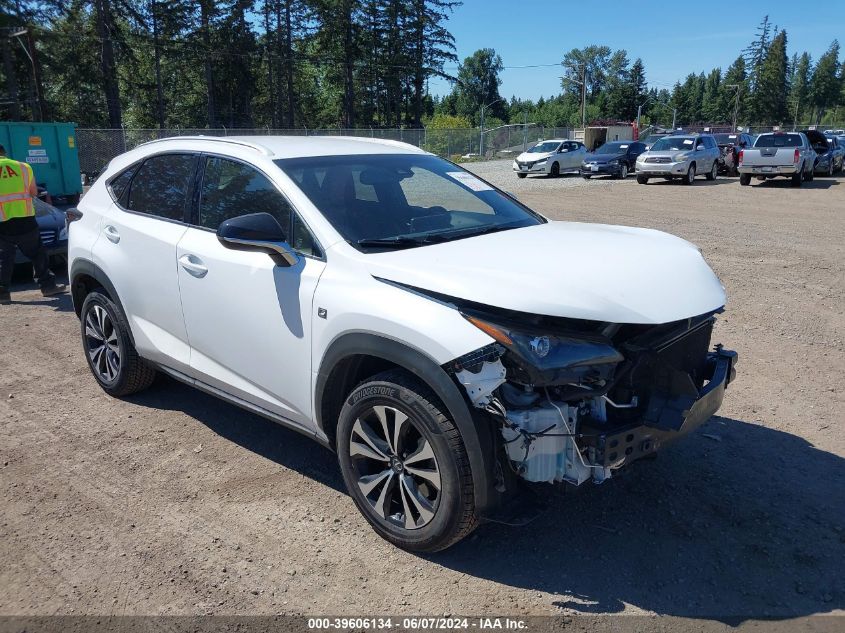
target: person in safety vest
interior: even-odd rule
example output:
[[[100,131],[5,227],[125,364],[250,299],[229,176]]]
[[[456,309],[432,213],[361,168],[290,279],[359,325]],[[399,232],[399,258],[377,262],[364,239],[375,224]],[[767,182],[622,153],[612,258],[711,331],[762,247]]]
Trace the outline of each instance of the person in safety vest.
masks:
[[[56,283],[53,273],[49,270],[49,259],[48,254],[42,243],[36,218],[33,200],[37,195],[37,188],[31,166],[6,157],[5,148],[0,144],[0,304],[10,303],[10,287],[17,248],[33,262],[35,278],[39,285],[43,296],[51,296],[65,292],[66,286]]]

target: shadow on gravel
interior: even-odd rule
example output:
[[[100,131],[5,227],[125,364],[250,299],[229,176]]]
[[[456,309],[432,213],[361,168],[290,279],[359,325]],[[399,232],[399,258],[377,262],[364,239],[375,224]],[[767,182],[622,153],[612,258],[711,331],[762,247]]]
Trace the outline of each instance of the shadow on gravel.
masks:
[[[733,419],[715,417],[706,426],[702,436],[702,431],[667,448],[658,460],[635,465],[627,474],[601,485],[579,489],[573,494],[558,494],[558,488],[542,485],[550,509],[526,528],[483,525],[470,539],[428,559],[447,568],[514,587],[562,594],[557,606],[584,613],[619,613],[628,605],[666,615],[711,619],[733,624],[752,618],[780,619],[845,609],[845,577],[842,572],[845,549],[845,459],[817,449],[798,436]]]
[[[195,419],[222,437],[273,462],[300,473],[345,494],[345,489],[335,455],[315,441],[304,435],[237,407],[166,376],[160,374],[152,388],[127,398],[135,404],[159,410],[173,410],[180,411]],[[315,499],[315,505],[320,501]]]
[[[737,179],[720,176],[720,177],[712,181],[705,180],[704,178],[697,178],[691,187],[726,185],[732,184],[739,181]],[[657,185],[664,186],[686,186],[679,180],[674,180],[668,181],[659,177],[652,177],[647,184],[647,186]]]
[[[825,176],[816,175],[813,181],[804,181],[800,188],[807,189],[827,189],[840,183],[836,178],[829,178]],[[790,180],[783,178],[776,178],[766,180],[762,182],[752,180],[751,185],[769,188],[793,188]]]

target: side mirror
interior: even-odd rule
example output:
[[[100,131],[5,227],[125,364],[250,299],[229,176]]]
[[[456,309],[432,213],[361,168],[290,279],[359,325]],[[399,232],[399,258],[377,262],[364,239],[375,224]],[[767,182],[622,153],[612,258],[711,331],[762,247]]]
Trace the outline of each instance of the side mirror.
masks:
[[[296,264],[299,258],[286,241],[284,231],[274,216],[266,212],[262,212],[235,217],[221,223],[217,231],[217,236],[222,245],[233,250],[258,251],[268,253],[276,264],[282,266],[292,266]]]

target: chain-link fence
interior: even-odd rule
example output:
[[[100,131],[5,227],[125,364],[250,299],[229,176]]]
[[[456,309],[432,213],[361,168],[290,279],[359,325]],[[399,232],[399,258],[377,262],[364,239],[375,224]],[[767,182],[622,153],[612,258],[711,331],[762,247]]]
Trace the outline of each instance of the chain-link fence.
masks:
[[[384,129],[370,128],[348,129],[274,129],[270,128],[238,129],[77,129],[77,142],[81,171],[88,178],[99,173],[112,158],[145,142],[175,136],[246,136],[279,135],[287,136],[338,135],[385,139],[409,143],[441,156],[456,160],[472,160],[514,157],[540,140],[551,138],[569,138],[574,130],[570,128],[556,128],[533,124],[521,125],[508,125],[483,131],[483,143],[480,129]]]

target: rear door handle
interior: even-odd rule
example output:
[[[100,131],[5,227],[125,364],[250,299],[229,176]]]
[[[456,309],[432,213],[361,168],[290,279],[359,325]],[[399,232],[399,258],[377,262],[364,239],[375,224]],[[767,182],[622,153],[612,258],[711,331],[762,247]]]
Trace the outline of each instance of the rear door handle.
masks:
[[[108,225],[104,227],[103,231],[109,241],[116,244],[120,241],[120,235],[116,228],[112,225]]]
[[[180,265],[190,274],[195,277],[200,278],[204,277],[208,273],[208,269],[204,264],[200,258],[190,254],[186,254],[179,258]]]

